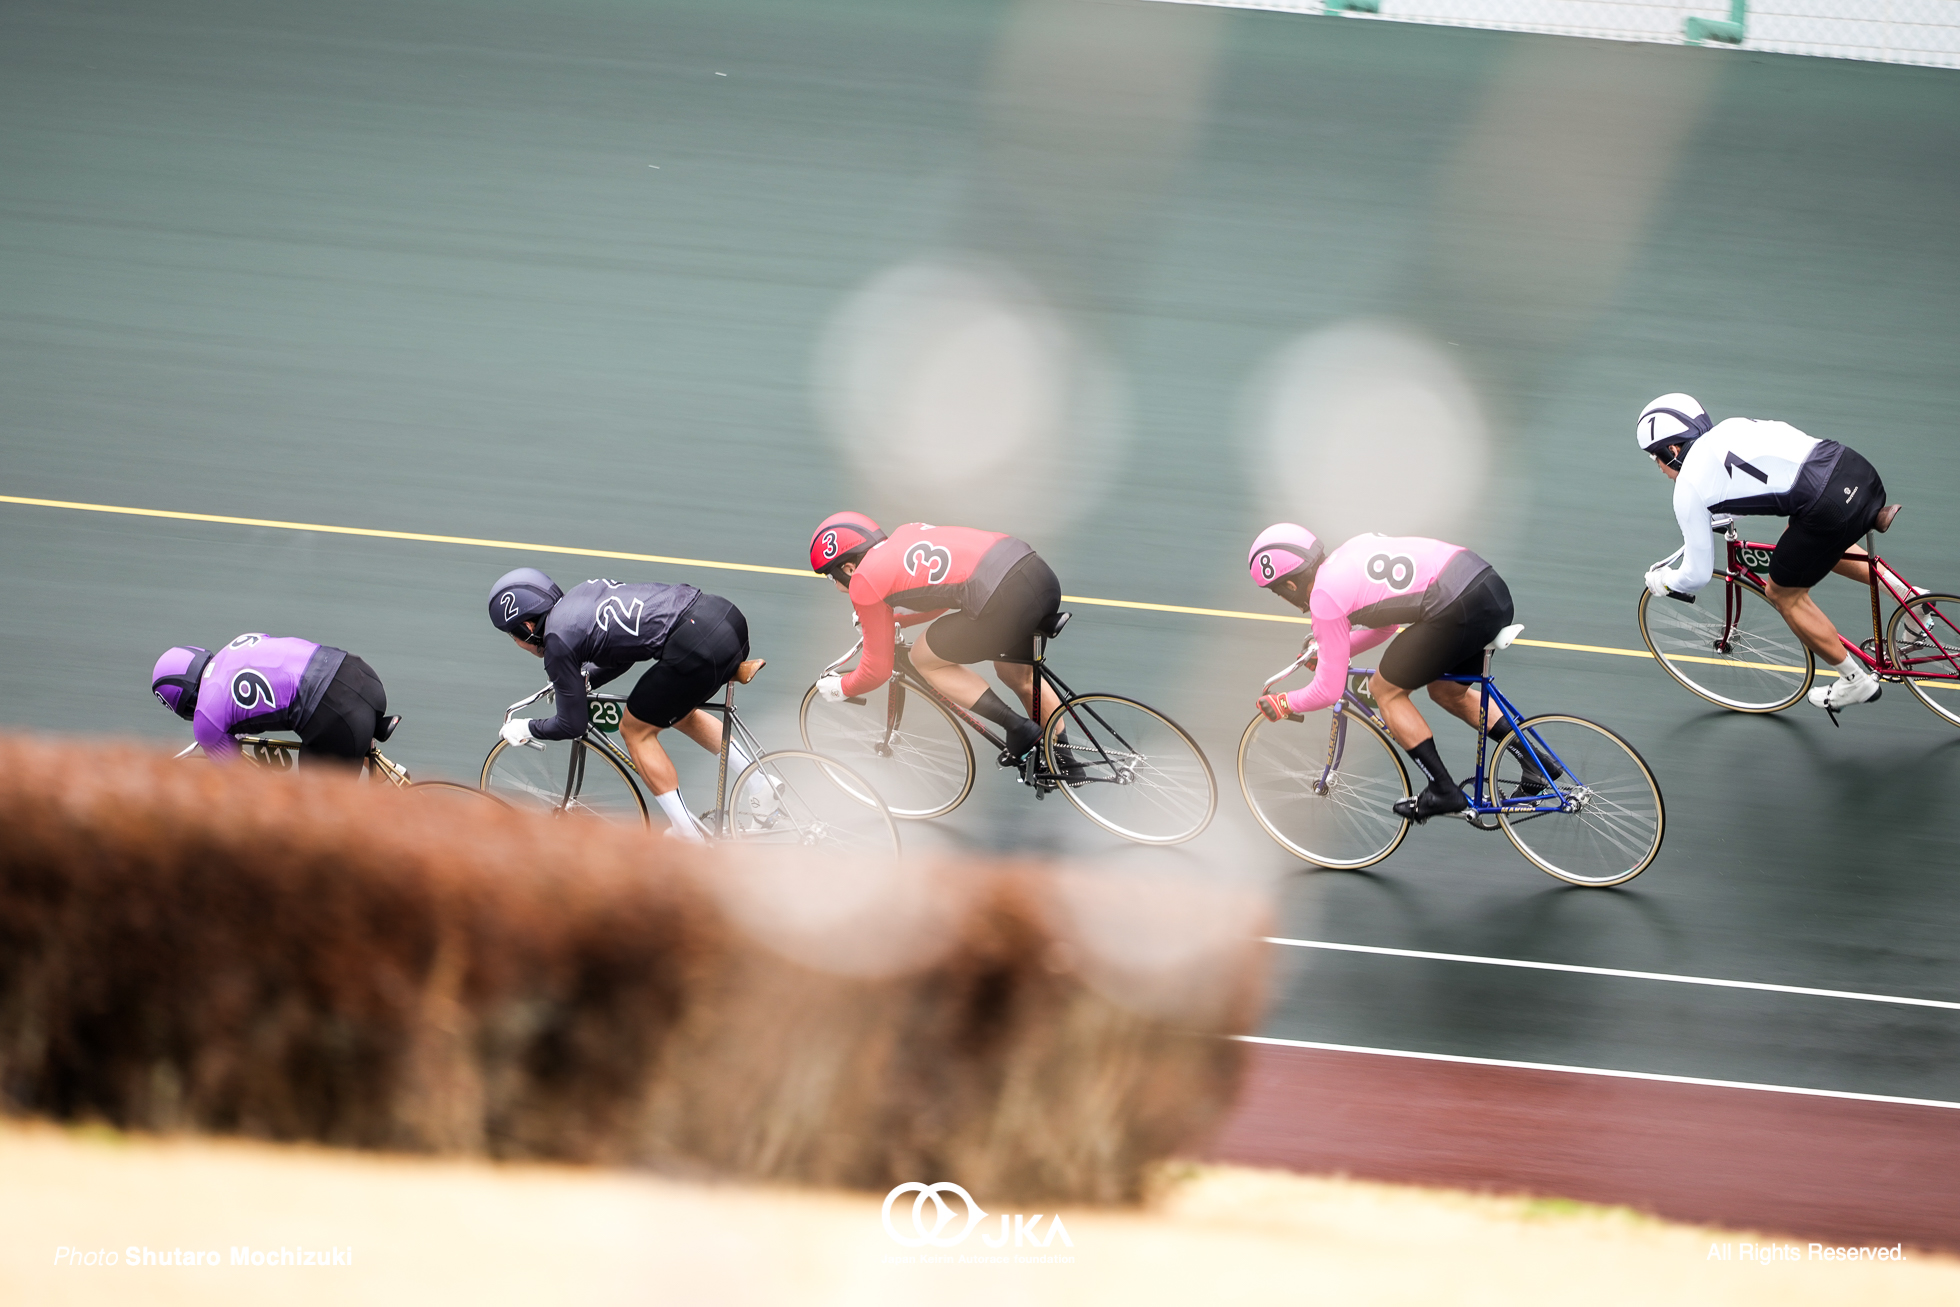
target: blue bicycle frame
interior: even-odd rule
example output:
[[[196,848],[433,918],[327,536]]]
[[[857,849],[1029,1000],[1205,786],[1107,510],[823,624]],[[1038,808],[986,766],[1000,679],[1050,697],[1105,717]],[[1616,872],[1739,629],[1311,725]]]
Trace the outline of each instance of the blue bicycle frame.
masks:
[[[1583,784],[1536,733],[1521,730],[1522,715],[1503,694],[1487,671],[1480,675],[1449,674],[1437,679],[1479,687],[1480,721],[1487,721],[1489,706],[1494,703],[1509,729],[1509,737],[1522,748],[1542,777],[1560,776],[1558,780],[1548,780],[1546,789],[1531,797],[1498,801],[1486,767],[1489,728],[1479,729],[1475,770],[1469,795],[1470,808],[1462,815],[1481,826],[1481,818],[1502,812],[1512,817],[1575,811]],[[1376,672],[1374,668],[1351,668],[1341,699],[1332,708],[1334,723],[1327,760],[1312,789],[1325,796],[1344,753],[1349,714],[1358,714],[1394,739],[1378,709],[1358,692]]]

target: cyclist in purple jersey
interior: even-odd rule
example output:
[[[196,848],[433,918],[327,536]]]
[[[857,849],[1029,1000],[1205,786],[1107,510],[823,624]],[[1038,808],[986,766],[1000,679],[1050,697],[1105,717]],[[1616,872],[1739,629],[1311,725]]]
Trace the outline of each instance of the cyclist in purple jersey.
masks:
[[[400,718],[388,716],[385,689],[366,661],[343,650],[300,639],[247,632],[214,653],[198,647],[179,646],[165,652],[153,669],[152,691],[165,706],[193,724],[196,742],[208,757],[225,761],[240,754],[235,736],[271,731],[291,731],[301,738],[301,759],[360,763],[376,741],[386,741]]]
[[[528,652],[543,659],[554,690],[556,714],[550,719],[512,719],[501,732],[509,744],[540,747],[538,740],[576,740],[588,730],[588,692],[619,677],[638,663],[654,660],[629,694],[619,729],[632,758],[678,837],[697,840],[703,837],[680,792],[677,771],[657,739],[662,731],[675,727],[710,753],[721,751],[723,730],[720,717],[698,710],[735,677],[749,652],[747,621],[735,604],[687,585],[589,580],[565,592],[538,569],[519,568],[498,579],[489,596],[490,620]],[[738,773],[752,761],[738,741],[730,741],[730,766]]]

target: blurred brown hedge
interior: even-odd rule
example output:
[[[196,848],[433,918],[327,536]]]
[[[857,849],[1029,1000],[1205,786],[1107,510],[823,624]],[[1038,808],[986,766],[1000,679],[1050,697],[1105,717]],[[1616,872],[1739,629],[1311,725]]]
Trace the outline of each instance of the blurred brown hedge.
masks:
[[[1183,1001],[1177,1011],[1124,1001],[1152,978],[1098,965],[1079,928],[1083,897],[1037,867],[947,864],[882,870],[747,864],[599,823],[554,821],[355,780],[177,760],[138,746],[0,736],[0,1107],[151,1131],[198,1130],[358,1147],[633,1164],[880,1190],[905,1180],[954,1180],[989,1198],[1134,1199],[1147,1164],[1199,1140],[1231,1101],[1243,1046],[1216,1036],[1253,1020],[1262,978],[1250,930],[1169,980]],[[845,931],[807,926],[859,898]],[[1183,918],[1205,890],[1172,889],[1172,917]]]

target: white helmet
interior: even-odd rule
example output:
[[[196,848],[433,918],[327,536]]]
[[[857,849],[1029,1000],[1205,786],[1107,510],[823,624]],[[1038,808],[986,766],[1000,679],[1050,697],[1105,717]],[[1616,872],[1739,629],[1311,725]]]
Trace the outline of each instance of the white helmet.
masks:
[[[1689,394],[1675,392],[1660,396],[1647,404],[1642,410],[1636,422],[1636,443],[1643,452],[1677,468],[1680,461],[1667,459],[1664,450],[1670,444],[1689,445],[1714,425],[1703,406]]]

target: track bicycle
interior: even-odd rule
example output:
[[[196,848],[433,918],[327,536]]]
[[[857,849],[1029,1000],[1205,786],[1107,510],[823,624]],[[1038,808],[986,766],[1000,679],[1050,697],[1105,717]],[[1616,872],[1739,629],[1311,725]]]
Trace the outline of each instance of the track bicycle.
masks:
[[[1732,516],[1713,519],[1711,527],[1725,538],[1727,569],[1714,577],[1716,587],[1693,596],[1671,594],[1662,601],[1643,588],[1636,611],[1644,642],[1670,676],[1707,701],[1739,712],[1773,713],[1800,702],[1816,676],[1816,659],[1767,599],[1765,580],[1776,546],[1742,539]],[[1843,558],[1869,563],[1872,637],[1856,645],[1840,635],[1844,648],[1886,683],[1901,684],[1946,723],[1960,724],[1960,595],[1917,591],[1873,549],[1874,534],[1867,532],[1865,552],[1847,551]],[[1881,584],[1896,606],[1881,633]],[[1889,529],[1896,506],[1880,520]]]
[[[439,780],[414,781],[406,768],[386,757],[376,744],[372,744],[362,761],[363,772],[396,787],[435,797],[469,797],[468,802],[492,801],[502,807],[502,801],[474,786]],[[251,764],[289,772],[297,766],[302,745],[300,740],[257,736],[235,736],[242,757]],[[195,742],[173,756],[183,758],[201,753],[200,747]]]
[[[804,744],[845,761],[873,781],[897,818],[922,820],[950,813],[969,796],[977,773],[969,730],[987,742],[1002,768],[1012,768],[1039,800],[1058,790],[1091,821],[1128,840],[1166,846],[1190,840],[1206,828],[1216,808],[1216,784],[1208,762],[1193,738],[1169,718],[1139,702],[1113,694],[1076,694],[1046,662],[1046,644],[1059,635],[1071,614],[1058,611],[1036,629],[1032,668],[1059,702],[1033,748],[1017,759],[1010,755],[1000,729],[942,695],[911,662],[909,642],[897,641],[892,678],[873,693],[833,703],[823,700],[813,685],[804,696],[799,718]],[[862,652],[863,638],[821,672],[818,680],[844,667]]]
[[[816,847],[856,855],[896,855],[900,842],[890,811],[869,783],[836,759],[809,750],[764,752],[734,708],[734,686],[752,681],[764,660],[749,660],[725,688],[722,701],[703,704],[700,709],[723,718],[723,744],[717,758],[714,807],[700,816],[708,836],[765,845]],[[626,708],[625,696],[588,694],[588,726],[582,737],[514,746],[501,739],[491,748],[482,768],[481,787],[514,807],[563,815],[594,816],[648,825],[651,817],[631,756],[616,739]],[[555,691],[549,686],[507,708],[505,722],[534,705],[553,703]],[[729,782],[730,743],[739,740],[752,762]]]
[[[1462,783],[1470,806],[1456,815],[1481,831],[1502,829],[1519,852],[1544,872],[1575,885],[1601,887],[1622,884],[1650,866],[1662,844],[1665,820],[1662,793],[1650,769],[1630,744],[1600,725],[1565,713],[1523,717],[1490,676],[1492,656],[1515,640],[1523,625],[1510,625],[1486,646],[1482,673],[1439,678],[1479,688],[1480,722],[1494,704],[1511,735],[1492,750],[1487,727],[1479,727],[1475,773]],[[1302,859],[1328,869],[1358,869],[1373,865],[1397,850],[1413,822],[1393,812],[1393,804],[1412,795],[1407,771],[1385,721],[1366,689],[1374,668],[1352,668],[1340,699],[1328,709],[1275,722],[1256,712],[1242,736],[1237,761],[1242,792],[1257,821],[1278,843]],[[1317,643],[1309,636],[1298,659],[1265,682],[1261,694],[1317,659]]]

